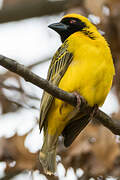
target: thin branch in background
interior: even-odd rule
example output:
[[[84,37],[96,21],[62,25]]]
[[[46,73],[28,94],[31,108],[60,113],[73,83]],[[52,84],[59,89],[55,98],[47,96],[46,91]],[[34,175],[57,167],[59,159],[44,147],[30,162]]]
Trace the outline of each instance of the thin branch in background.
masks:
[[[12,85],[9,86],[4,84],[5,83],[0,83],[0,87],[3,88],[10,90],[14,90],[18,92],[22,93],[27,97],[34,100],[40,101],[40,98],[37,97],[26,93],[23,89]]]
[[[74,106],[78,105],[77,104],[76,96],[72,93],[69,93],[55,86],[46,80],[36,75],[27,68],[24,66],[11,59],[4,56],[0,55],[0,65],[1,65],[11,71],[18,74],[22,77],[27,81],[28,81],[37,86],[40,88],[44,89],[45,91],[49,93],[53,96],[66,102]],[[120,121],[116,121],[111,119],[108,115],[103,112],[99,110],[98,111],[96,114],[95,118],[100,122],[106,127],[111,130],[114,134],[120,135]],[[81,99],[81,103],[80,108],[81,112],[86,111],[86,112],[90,112],[91,108],[85,103],[85,99],[84,102],[82,97]]]
[[[21,108],[30,109],[34,109],[39,111],[39,108],[35,107],[35,106],[21,103],[12,99],[7,99],[7,101],[11,102],[9,103],[14,103],[16,105]]]
[[[31,69],[36,66],[42,64],[51,60],[53,58],[51,57],[47,58],[46,58],[40,61],[38,61],[28,66],[26,66],[30,69]]]
[[[37,1],[29,0],[17,0],[17,2],[15,3],[9,3],[8,0],[4,0],[3,8],[0,11],[0,23],[8,22],[11,21],[15,21],[28,18],[42,16],[46,15],[50,15],[62,12],[65,10],[66,1],[64,0],[55,1],[41,0],[35,0]]]

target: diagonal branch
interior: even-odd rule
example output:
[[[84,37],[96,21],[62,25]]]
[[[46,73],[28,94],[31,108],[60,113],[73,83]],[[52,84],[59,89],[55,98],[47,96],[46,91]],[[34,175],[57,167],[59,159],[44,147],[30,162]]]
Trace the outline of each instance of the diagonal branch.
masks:
[[[44,89],[45,91],[49,93],[53,96],[66,102],[74,106],[78,105],[77,104],[76,96],[72,93],[69,93],[61,89],[44,79],[38,76],[32,72],[26,67],[25,66],[20,64],[13,60],[4,56],[0,55],[0,65],[13,72],[16,73],[22,77],[27,81],[32,83],[40,88]],[[120,135],[120,121],[115,120],[111,119],[108,115],[103,112],[99,110],[98,111],[95,116],[95,120],[96,119],[101,122],[101,123],[115,134],[118,135]],[[91,108],[91,107],[88,106],[82,98],[81,99],[81,103],[80,108],[83,110],[90,112]]]
[[[110,118],[109,116],[100,110],[99,110],[96,115],[95,118],[96,120],[100,120],[98,121],[100,122],[106,127],[110,130],[113,131],[111,132],[117,135],[120,135],[120,121],[115,119]]]
[[[16,73],[22,77],[27,81],[30,82],[35,85],[45,90],[45,91],[49,93],[55,97],[56,97],[69,103],[70,104],[75,106],[77,101],[76,102],[76,97],[72,93],[68,93],[62,90],[55,86],[51,83],[38,76],[31,71],[26,67],[25,66],[20,64],[15,61],[4,56],[0,55],[0,65],[1,65],[7,69],[15,73]]]

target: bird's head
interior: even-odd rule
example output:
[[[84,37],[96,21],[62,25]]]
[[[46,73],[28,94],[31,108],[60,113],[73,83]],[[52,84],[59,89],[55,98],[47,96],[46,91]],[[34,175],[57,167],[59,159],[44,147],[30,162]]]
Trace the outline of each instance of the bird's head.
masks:
[[[56,31],[61,37],[62,42],[63,42],[72,34],[76,32],[81,31],[85,33],[87,35],[91,36],[91,38],[93,38],[92,34],[92,30],[93,32],[97,30],[95,26],[85,17],[78,14],[68,14],[64,16],[60,22],[49,25],[48,27]]]

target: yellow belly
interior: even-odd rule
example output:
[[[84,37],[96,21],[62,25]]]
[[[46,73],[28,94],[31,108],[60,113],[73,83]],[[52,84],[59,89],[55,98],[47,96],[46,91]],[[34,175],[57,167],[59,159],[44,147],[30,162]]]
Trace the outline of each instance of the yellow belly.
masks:
[[[93,69],[92,65],[85,66],[87,65],[85,64],[79,64],[79,62],[73,62],[69,67],[64,76],[61,80],[59,86],[59,88],[66,90],[64,91],[72,92],[76,91],[82,96],[86,99],[89,105],[92,106],[96,103],[99,107],[103,104],[112,84],[112,77],[109,72],[109,70],[103,63],[101,66],[96,65]],[[56,133],[60,134],[69,120],[70,120],[70,114],[72,117],[72,111],[73,113],[74,109],[71,105],[69,105],[58,99],[54,99],[52,105],[48,114],[48,130],[49,134],[56,134]]]

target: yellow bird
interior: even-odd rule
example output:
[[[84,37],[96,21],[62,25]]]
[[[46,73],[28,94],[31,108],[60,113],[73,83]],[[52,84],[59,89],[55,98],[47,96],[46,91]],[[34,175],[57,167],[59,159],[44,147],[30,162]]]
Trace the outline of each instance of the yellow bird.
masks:
[[[57,51],[54,56],[51,63],[48,71],[47,80],[58,86],[60,88],[68,92],[75,92],[79,94],[84,97],[88,104],[92,107],[95,105],[102,106],[109,91],[110,90],[115,72],[112,58],[109,46],[104,38],[98,31],[96,27],[86,18],[80,15],[76,14],[69,14],[64,16],[60,22],[52,24],[49,27],[57,32],[60,36],[63,44],[61,46]],[[70,145],[78,134],[84,127],[89,122],[84,120],[87,119],[87,113],[83,115],[82,124],[78,115],[79,111],[78,109],[58,99],[53,97],[45,91],[42,97],[40,112],[40,131],[44,126],[44,141],[39,157],[45,172],[48,174],[54,174],[56,167],[56,148],[59,136],[63,133],[64,139],[64,143],[66,147]]]

